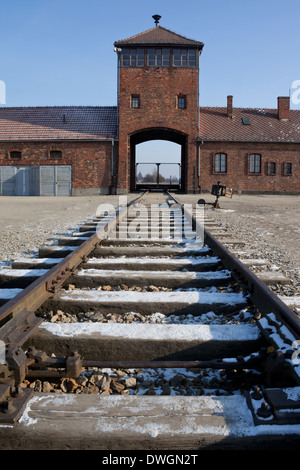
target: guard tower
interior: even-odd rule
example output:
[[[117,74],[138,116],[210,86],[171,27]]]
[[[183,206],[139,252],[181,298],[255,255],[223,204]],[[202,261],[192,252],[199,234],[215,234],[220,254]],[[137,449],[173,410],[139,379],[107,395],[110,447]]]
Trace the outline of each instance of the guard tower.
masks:
[[[119,153],[117,190],[119,194],[128,192],[136,189],[135,159],[137,144],[151,140],[167,140],[181,145],[181,190],[185,192],[194,192],[196,183],[197,150],[196,137],[198,133],[199,59],[204,43],[187,38],[162,27],[158,24],[160,16],[154,14],[155,27],[124,40],[114,42],[115,50],[118,55],[118,109]]]

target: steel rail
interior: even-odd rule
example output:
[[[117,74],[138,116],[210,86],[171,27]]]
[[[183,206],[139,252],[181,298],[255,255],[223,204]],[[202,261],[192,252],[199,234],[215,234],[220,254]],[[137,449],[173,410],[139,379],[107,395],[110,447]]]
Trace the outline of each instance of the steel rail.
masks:
[[[188,210],[184,210],[185,215],[197,233],[204,233],[204,238],[203,242],[209,246],[216,255],[220,257],[224,265],[231,271],[232,275],[239,283],[243,284],[250,295],[250,299],[263,315],[273,313],[277,319],[285,323],[286,327],[293,333],[296,339],[300,339],[300,319],[275,293],[246,266],[207,230],[203,222],[203,226]],[[170,193],[169,195],[176,203],[182,205]]]
[[[116,217],[107,223],[102,229],[97,231],[79,246],[74,250],[55,266],[27,287],[13,298],[5,303],[0,309],[0,325],[3,325],[5,319],[14,317],[23,311],[34,312],[47,300],[52,296],[55,292],[66,280],[96,247],[100,244],[107,233],[113,226],[125,216],[132,205],[143,199],[147,192],[146,192],[128,203],[127,207],[116,212]],[[0,328],[0,337],[1,335],[1,326]]]

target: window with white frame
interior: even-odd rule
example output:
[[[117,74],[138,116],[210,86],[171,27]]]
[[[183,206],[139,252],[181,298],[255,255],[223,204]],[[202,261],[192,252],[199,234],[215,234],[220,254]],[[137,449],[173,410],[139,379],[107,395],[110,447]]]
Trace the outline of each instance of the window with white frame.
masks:
[[[261,171],[261,155],[259,154],[250,154],[249,159],[249,171],[250,173],[259,174]]]
[[[227,155],[224,153],[216,153],[214,157],[214,173],[226,173],[227,171]]]

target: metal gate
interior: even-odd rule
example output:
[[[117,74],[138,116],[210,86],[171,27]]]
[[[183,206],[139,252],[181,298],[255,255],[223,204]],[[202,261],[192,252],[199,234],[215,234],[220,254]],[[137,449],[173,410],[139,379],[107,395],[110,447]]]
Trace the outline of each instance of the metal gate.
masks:
[[[0,166],[0,181],[1,195],[14,196],[25,196],[30,195],[30,167],[8,166]]]
[[[55,166],[40,166],[40,196],[67,196],[71,195],[71,166],[60,165]]]
[[[72,189],[72,168],[68,165],[57,165],[31,166],[0,166],[0,195],[5,196],[70,196]]]

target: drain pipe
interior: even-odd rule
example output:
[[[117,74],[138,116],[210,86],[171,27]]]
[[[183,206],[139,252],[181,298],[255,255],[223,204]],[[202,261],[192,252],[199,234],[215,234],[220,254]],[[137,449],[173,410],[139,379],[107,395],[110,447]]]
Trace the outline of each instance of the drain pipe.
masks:
[[[198,144],[198,156],[197,154],[198,160],[198,176],[197,174],[198,178],[198,191],[200,187],[201,189],[200,182],[200,174],[201,170],[200,165],[200,159],[201,147],[204,143],[202,139]],[[199,191],[200,193],[201,191],[201,190]]]
[[[115,194],[114,174],[114,143],[115,143],[114,139],[112,139],[111,144],[111,190],[111,194]]]

